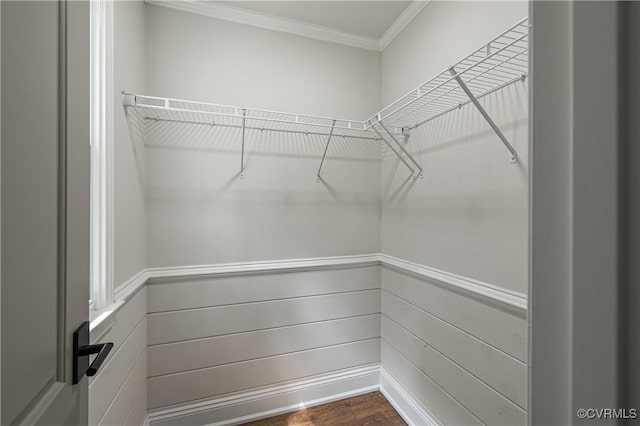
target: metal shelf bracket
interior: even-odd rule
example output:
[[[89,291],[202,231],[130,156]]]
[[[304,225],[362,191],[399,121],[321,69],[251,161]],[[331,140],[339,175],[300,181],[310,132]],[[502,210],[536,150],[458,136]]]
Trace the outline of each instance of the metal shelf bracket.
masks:
[[[511,153],[511,163],[517,163],[517,153],[511,144],[480,103],[464,82],[453,66],[449,67],[449,71],[461,88],[464,91],[476,108],[494,131],[501,140],[505,146]]]
[[[411,172],[411,176],[415,176],[415,171],[413,167],[408,163],[406,159],[402,157],[402,152],[398,152],[385,138],[375,126],[369,120],[370,128],[373,129],[380,138],[389,148],[405,165],[410,171]]]
[[[241,155],[241,161],[240,176],[241,180],[244,176],[243,177],[244,167],[244,161],[245,141],[246,119],[246,109],[242,109],[242,134]]]
[[[393,133],[389,131],[385,125],[381,122],[377,122],[380,126],[396,145],[400,148],[400,152],[398,152],[392,148],[394,152],[412,171],[412,175],[415,179],[419,177],[423,177],[423,169],[422,167],[405,148],[403,144],[400,143]],[[418,170],[417,174],[414,168],[409,166],[402,156],[403,152],[415,166]],[[375,127],[373,124],[372,127],[381,138],[386,142],[386,139],[382,135]],[[391,149],[391,146],[388,142],[387,144]]]
[[[334,127],[335,129],[336,120],[334,119],[332,123],[332,126],[327,140],[322,158],[318,169],[317,174],[316,182],[320,182],[321,178],[321,177],[320,173],[327,154],[329,145],[333,135]]]

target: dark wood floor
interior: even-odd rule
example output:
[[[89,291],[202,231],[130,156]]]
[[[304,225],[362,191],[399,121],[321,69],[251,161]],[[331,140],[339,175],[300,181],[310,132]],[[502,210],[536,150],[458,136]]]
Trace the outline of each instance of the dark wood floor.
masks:
[[[407,425],[381,393],[377,391],[374,392],[326,404],[304,409],[298,411],[248,423],[244,426],[274,426],[278,425],[297,426],[403,426]]]

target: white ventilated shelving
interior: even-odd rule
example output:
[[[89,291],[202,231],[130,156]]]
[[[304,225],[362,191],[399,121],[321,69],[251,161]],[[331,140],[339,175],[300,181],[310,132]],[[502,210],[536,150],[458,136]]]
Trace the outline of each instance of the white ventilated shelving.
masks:
[[[246,131],[264,131],[326,136],[327,141],[318,173],[318,180],[326,156],[328,145],[333,137],[363,139],[378,143],[379,137],[369,130],[367,124],[362,121],[330,118],[326,117],[233,106],[162,97],[130,94],[123,91],[123,103],[130,127],[136,128],[137,132],[131,132],[132,136],[140,132],[144,141],[144,132],[150,122],[168,122],[242,129],[241,144],[240,175],[244,170],[244,148]]]
[[[217,126],[241,129],[240,176],[244,170],[245,136],[247,131],[263,131],[292,133],[323,136],[327,138],[317,174],[319,180],[330,142],[335,137],[354,138],[378,144],[384,142],[393,153],[407,166],[414,178],[422,175],[422,167],[405,147],[412,130],[469,103],[473,104],[512,155],[513,161],[517,159],[516,151],[483,107],[480,101],[483,97],[524,79],[528,76],[528,53],[529,19],[525,18],[518,23],[456,63],[380,111],[367,121],[351,120],[224,105],[169,98],[123,93],[123,103],[133,139],[140,138],[144,141],[145,132],[149,123],[162,122],[182,123],[203,126]]]
[[[372,128],[383,126],[393,131],[402,129],[407,132],[472,102],[512,154],[513,160],[517,158],[516,152],[497,126],[479,102],[481,98],[519,81],[523,81],[528,76],[528,62],[529,20],[525,18],[512,27],[456,63],[430,79],[383,109],[367,121]]]

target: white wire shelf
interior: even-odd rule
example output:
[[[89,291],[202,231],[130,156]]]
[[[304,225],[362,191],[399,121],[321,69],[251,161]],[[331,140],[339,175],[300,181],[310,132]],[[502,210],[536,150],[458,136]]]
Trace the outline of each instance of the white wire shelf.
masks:
[[[413,129],[439,116],[470,102],[468,95],[462,90],[450,70],[454,69],[474,95],[479,98],[525,78],[528,72],[528,43],[529,27],[528,18],[524,18],[520,22],[452,66],[427,81],[386,107],[370,118],[371,123],[383,122],[387,127]]]
[[[244,124],[246,130],[274,131],[329,136],[333,128],[333,136],[375,140],[379,139],[376,135],[367,129],[367,124],[362,121],[330,118],[326,117],[233,106],[162,97],[130,94],[123,92],[123,102],[126,109],[134,107],[142,120],[161,121],[236,128],[242,128]]]
[[[318,181],[332,137],[355,138],[378,144],[382,142],[406,165],[414,179],[422,175],[422,167],[404,147],[412,130],[469,103],[473,104],[511,153],[514,163],[518,157],[516,151],[482,106],[478,99],[525,79],[528,72],[529,19],[525,18],[472,53],[386,107],[366,121],[351,120],[224,105],[170,98],[123,93],[123,103],[127,116],[132,137],[140,137],[144,140],[144,133],[148,123],[158,121],[242,129],[241,143],[240,176],[244,170],[245,131],[269,131],[326,136],[327,140],[317,174]]]
[[[384,108],[368,120],[370,126],[383,125],[391,129],[402,129],[409,131],[469,103],[473,103],[507,146],[515,157],[515,152],[477,100],[485,96],[526,78],[528,74],[528,57],[529,19],[525,18],[472,53]]]

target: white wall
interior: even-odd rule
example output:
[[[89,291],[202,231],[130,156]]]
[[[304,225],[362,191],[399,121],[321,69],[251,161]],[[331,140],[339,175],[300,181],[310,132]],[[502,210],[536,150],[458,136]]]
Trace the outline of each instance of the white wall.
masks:
[[[145,25],[146,19],[145,4],[141,1],[114,2],[113,61],[114,119],[114,185],[113,189],[114,205],[114,284],[116,288],[147,267],[145,192],[143,169],[139,168],[129,136],[129,130],[121,103],[121,91],[144,92],[146,76],[145,63],[146,38]],[[89,425],[141,425],[147,413],[147,392],[146,388],[147,360],[146,290],[142,289],[122,303],[106,335],[91,337],[96,342],[114,342],[114,348],[98,374],[89,382]]]
[[[517,83],[482,99],[482,103],[518,152],[518,165],[509,164],[510,154],[474,107],[469,104],[413,131],[406,147],[424,167],[424,178],[414,182],[406,179],[406,169],[391,155],[386,155],[382,165],[381,188],[382,193],[381,252],[406,260],[522,293],[527,292],[527,231],[528,91],[526,83]],[[444,424],[526,424],[527,326],[524,312],[504,311],[479,299],[473,299],[441,287],[438,283],[383,268],[381,277],[382,295],[381,363],[383,368],[398,380],[414,398]],[[382,104],[391,102],[443,70],[527,16],[527,2],[431,2],[382,54]]]
[[[325,182],[316,183],[315,176],[325,144],[326,137],[247,131],[246,168],[243,180],[238,178],[240,163],[240,131],[159,122],[152,125],[147,147],[148,257],[150,267],[372,253],[379,251],[379,169],[377,144],[335,139],[330,147],[323,174]],[[227,104],[350,118],[366,117],[379,107],[380,79],[378,53],[236,24],[156,6],[147,5],[147,90],[152,94]]]
[[[389,155],[383,166],[382,187],[383,203],[381,245],[384,253],[464,276],[525,293],[527,289],[527,85],[519,83],[482,99],[482,103],[518,152],[518,165],[509,164],[509,154],[496,135],[471,104],[416,129],[407,146],[424,168],[424,179],[411,183],[404,182],[406,174],[402,164],[395,170],[396,160]],[[412,22],[382,53],[382,95],[383,105],[391,102],[473,51],[527,15],[527,2],[434,2],[428,4]]]
[[[121,101],[121,91],[125,90],[133,93],[146,91],[146,73],[145,52],[147,47],[145,30],[146,24],[145,4],[141,1],[114,2],[113,78],[114,130],[114,224],[114,287],[119,286],[147,266],[144,170],[139,169],[130,139],[128,127]]]
[[[380,108],[380,88],[379,53],[229,22],[147,4],[147,36],[148,40],[147,61],[147,87],[150,94],[224,104],[354,119],[365,119]]]
[[[159,267],[374,253],[380,252],[379,144],[335,137],[330,147],[323,171],[324,182],[315,181],[326,137],[247,130],[245,177],[239,178],[241,133],[236,129],[150,121],[146,135],[147,225],[148,266]],[[172,279],[149,283],[149,408],[157,412],[195,401],[223,398],[229,394],[378,363],[380,358],[380,268],[373,267],[272,274],[253,274],[222,278]],[[147,4],[147,93],[154,95],[313,114],[363,119],[379,108],[380,88],[379,53],[264,30]]]

